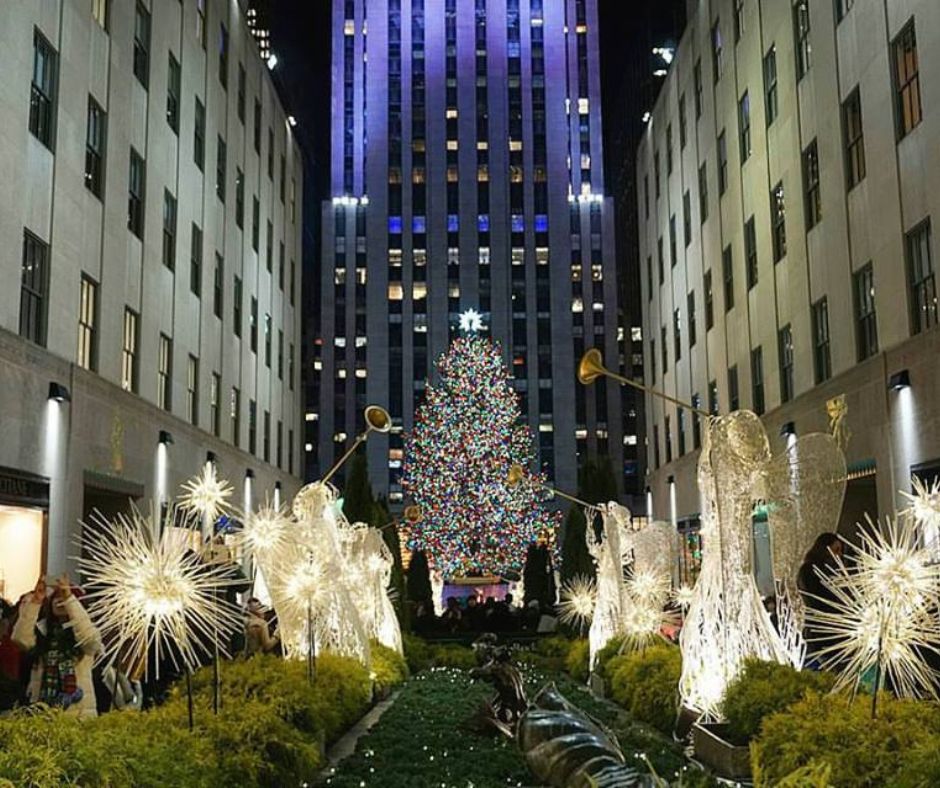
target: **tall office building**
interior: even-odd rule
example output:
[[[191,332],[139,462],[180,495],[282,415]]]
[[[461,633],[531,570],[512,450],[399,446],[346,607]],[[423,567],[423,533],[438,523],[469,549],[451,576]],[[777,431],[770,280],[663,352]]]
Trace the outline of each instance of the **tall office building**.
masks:
[[[647,383],[703,410],[725,413],[744,407],[763,415],[773,450],[781,452],[789,436],[830,429],[827,404],[844,394],[847,406],[849,481],[841,525],[847,532],[864,514],[888,514],[905,505],[897,491],[910,490],[912,474],[931,480],[940,474],[940,334],[932,219],[940,216],[940,197],[932,182],[940,164],[940,122],[938,41],[940,6],[932,0],[755,3],[738,0],[688,0],[689,23],[637,154]],[[660,400],[650,400],[648,416],[654,515],[670,516],[670,480],[674,480],[677,520],[694,528],[700,508],[694,472],[702,436],[697,418]]]
[[[370,478],[392,503],[401,502],[400,472],[404,439],[436,360],[459,332],[461,318],[480,313],[484,332],[500,342],[538,448],[540,464],[563,490],[576,488],[578,455],[605,454],[623,469],[624,418],[619,387],[604,382],[586,389],[576,381],[576,364],[585,347],[600,346],[610,366],[619,370],[621,358],[611,202],[604,193],[596,0],[333,0],[332,199],[323,206],[322,307],[312,366],[314,401],[307,414],[312,476],[322,472],[362,427],[362,408],[371,401],[388,407],[394,420],[393,434],[369,439]]]
[[[245,16],[247,25],[257,44],[259,53],[262,59],[267,62],[271,54],[271,19],[273,0],[246,0]]]
[[[13,600],[43,572],[53,576],[71,566],[80,520],[96,507],[108,515],[127,508],[128,499],[167,501],[211,456],[235,488],[234,504],[258,503],[280,491],[286,501],[299,484],[301,391],[295,355],[300,348],[300,262],[302,170],[299,152],[285,114],[237,3],[222,0],[115,3],[0,3],[4,81],[0,87],[0,168],[8,185],[0,197],[0,270],[5,284],[0,301],[0,594]]]

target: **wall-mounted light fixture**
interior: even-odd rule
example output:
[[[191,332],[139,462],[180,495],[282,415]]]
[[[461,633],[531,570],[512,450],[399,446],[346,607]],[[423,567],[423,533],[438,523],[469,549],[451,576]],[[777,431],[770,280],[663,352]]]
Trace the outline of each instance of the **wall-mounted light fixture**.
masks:
[[[247,468],[245,474],[245,478],[248,479],[254,479],[255,477],[255,473],[252,468]]]
[[[71,395],[69,389],[64,385],[54,381],[49,383],[48,398],[57,402],[71,402]]]
[[[217,456],[215,452],[210,450],[211,451],[207,451],[206,458],[206,462],[214,464],[217,460]]]
[[[899,391],[910,387],[911,383],[909,370],[905,369],[892,374],[889,379],[888,388],[893,391]]]
[[[780,435],[785,438],[792,435],[796,435],[796,426],[794,421],[788,421],[783,424],[780,429]]]
[[[165,445],[169,445],[175,443],[172,435],[169,431],[165,430],[160,430],[159,432],[158,443]]]

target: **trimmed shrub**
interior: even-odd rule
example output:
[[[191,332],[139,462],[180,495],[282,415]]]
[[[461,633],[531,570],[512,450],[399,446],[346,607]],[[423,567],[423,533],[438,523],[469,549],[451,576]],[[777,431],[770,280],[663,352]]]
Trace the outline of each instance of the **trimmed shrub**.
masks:
[[[403,634],[404,656],[411,674],[416,674],[434,667],[447,667],[468,670],[476,666],[476,656],[471,648],[457,644],[436,644],[426,641],[417,635]]]
[[[828,692],[834,684],[834,678],[830,673],[811,671],[799,671],[791,666],[754,659],[745,660],[743,671],[727,686],[722,703],[722,712],[727,722],[728,733],[735,743],[744,744],[759,732],[761,720],[773,713],[783,710],[802,698],[810,690],[822,693]]]
[[[573,642],[568,652],[565,662],[565,667],[568,673],[576,680],[580,682],[586,682],[589,674],[589,642],[585,639],[581,639]]]
[[[610,696],[636,719],[649,724],[666,734],[671,734],[676,722],[678,711],[678,686],[681,670],[681,652],[676,646],[656,644],[643,650],[615,657],[607,664],[607,672],[611,677]]]
[[[622,636],[616,636],[607,642],[598,652],[593,671],[599,675],[609,684],[612,678],[612,674],[608,671],[608,664],[615,658],[621,655],[621,651],[623,647],[625,638]]]
[[[408,676],[408,666],[404,657],[393,650],[373,640],[371,644],[372,671],[376,685],[380,691],[384,691],[404,682]]]
[[[830,769],[829,784],[843,788],[860,788],[864,786],[921,786],[937,784],[936,752],[940,747],[940,710],[933,704],[918,701],[894,699],[886,695],[879,697],[878,717],[871,719],[871,696],[860,696],[851,702],[845,697],[809,692],[805,697],[788,708],[764,719],[758,738],[751,742],[751,762],[756,786],[775,786],[797,770],[812,766]]]

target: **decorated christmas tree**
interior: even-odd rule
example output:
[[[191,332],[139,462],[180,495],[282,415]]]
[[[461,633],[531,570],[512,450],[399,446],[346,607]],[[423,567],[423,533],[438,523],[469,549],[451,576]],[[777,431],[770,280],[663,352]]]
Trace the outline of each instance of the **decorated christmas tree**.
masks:
[[[466,574],[501,573],[522,568],[528,548],[541,537],[553,545],[557,515],[542,505],[543,495],[535,484],[508,485],[507,474],[514,463],[530,469],[535,458],[531,434],[524,423],[510,373],[502,361],[499,348],[490,341],[473,335],[456,339],[438,363],[439,383],[428,386],[424,403],[418,408],[413,432],[406,437],[403,485],[406,492],[422,509],[422,518],[413,528],[410,547],[425,552],[431,564],[447,578]]]

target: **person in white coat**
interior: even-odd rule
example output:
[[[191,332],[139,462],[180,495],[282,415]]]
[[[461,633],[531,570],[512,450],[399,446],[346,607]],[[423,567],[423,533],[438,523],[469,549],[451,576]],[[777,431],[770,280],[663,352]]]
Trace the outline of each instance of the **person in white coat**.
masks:
[[[68,713],[83,717],[97,716],[95,691],[92,676],[92,668],[96,655],[102,651],[101,637],[78,598],[80,590],[71,586],[67,575],[63,575],[58,581],[52,594],[47,599],[45,579],[40,578],[33,591],[21,600],[12,636],[14,642],[29,653],[32,660],[32,670],[27,691],[27,700],[64,708]]]

